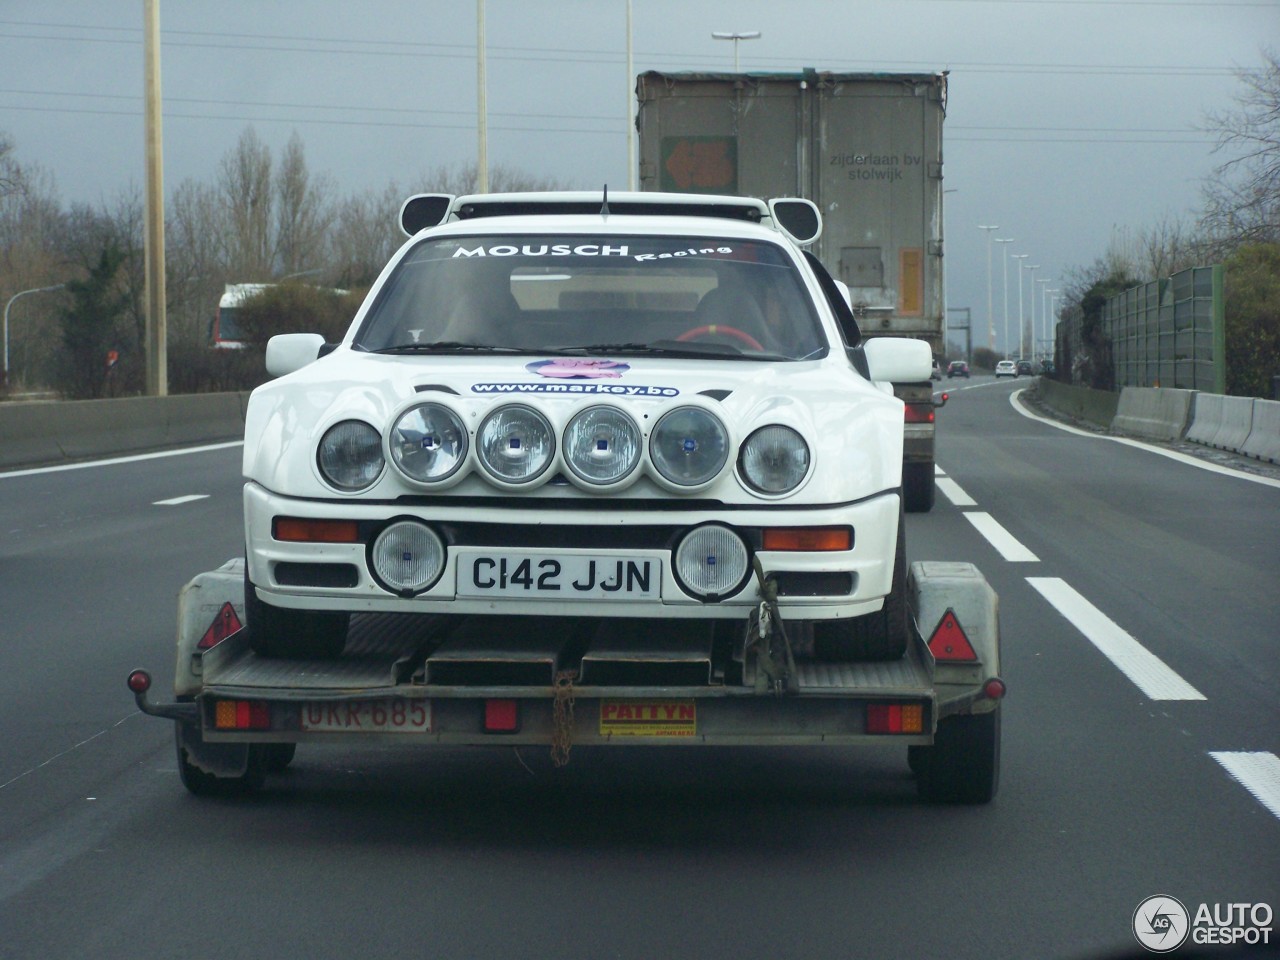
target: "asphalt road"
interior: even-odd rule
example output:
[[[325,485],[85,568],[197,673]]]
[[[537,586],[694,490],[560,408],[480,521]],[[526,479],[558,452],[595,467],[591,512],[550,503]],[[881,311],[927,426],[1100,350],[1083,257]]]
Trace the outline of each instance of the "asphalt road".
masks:
[[[933,513],[907,518],[910,558],[976,561],[1000,593],[1006,699],[1002,791],[991,806],[951,808],[920,805],[901,750],[575,750],[569,767],[553,771],[543,751],[302,748],[293,766],[252,801],[196,800],[179,785],[169,724],[137,713],[123,683],[130,667],[171,670],[176,591],[192,575],[241,552],[238,448],[0,478],[0,958],[79,957],[834,957],[1081,958],[1143,955],[1131,931],[1135,908],[1151,895],[1172,895],[1188,906],[1260,902],[1280,911],[1280,666],[1280,487],[1220,474],[1101,437],[1072,434],[1021,415],[1009,399],[1024,383],[957,383],[940,417],[938,460],[945,481]]]

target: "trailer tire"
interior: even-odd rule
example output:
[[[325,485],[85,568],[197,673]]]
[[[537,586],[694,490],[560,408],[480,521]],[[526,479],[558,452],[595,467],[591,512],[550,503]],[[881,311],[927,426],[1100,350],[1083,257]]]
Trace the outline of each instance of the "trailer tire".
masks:
[[[907,601],[905,534],[904,518],[900,512],[891,590],[879,612],[850,619],[813,622],[814,650],[818,659],[831,662],[886,661],[901,659],[907,649],[910,625]]]
[[[903,464],[903,491],[905,511],[915,513],[926,513],[931,511],[935,503],[936,485],[933,461],[926,462],[908,462]]]
[[[190,737],[200,738],[199,728],[180,722],[175,722],[175,742],[178,769],[181,781],[186,789],[195,796],[206,797],[226,797],[243,796],[255,793],[264,786],[267,767],[264,750],[258,745],[248,745],[248,760],[245,771],[241,776],[221,777],[207,772],[194,765],[188,757],[183,739]]]
[[[988,713],[952,716],[939,720],[933,746],[921,748],[916,757],[918,794],[930,803],[960,804],[981,804],[990,802],[998,791],[1000,764],[1000,711],[998,707]]]
[[[273,743],[263,745],[264,756],[263,761],[264,768],[267,773],[279,773],[285,770],[293,760],[296,754],[297,743]]]
[[[341,655],[345,646],[349,624],[349,614],[321,611],[297,610],[275,607],[260,600],[253,584],[249,580],[246,566],[244,586],[244,603],[250,648],[260,656],[272,658],[297,659],[332,659]]]

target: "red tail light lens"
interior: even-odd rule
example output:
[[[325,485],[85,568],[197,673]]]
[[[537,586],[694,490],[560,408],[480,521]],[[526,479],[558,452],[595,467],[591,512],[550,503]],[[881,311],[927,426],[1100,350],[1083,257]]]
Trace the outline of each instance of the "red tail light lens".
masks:
[[[222,730],[263,730],[270,729],[270,710],[268,704],[262,701],[245,701],[221,700],[215,702],[215,728]]]
[[[923,732],[924,708],[920,702],[908,702],[906,703],[872,703],[867,705],[866,732],[870,734],[914,734]]]
[[[932,404],[926,405],[920,405],[908,403],[904,405],[904,419],[906,423],[931,423],[935,422],[935,410]]]

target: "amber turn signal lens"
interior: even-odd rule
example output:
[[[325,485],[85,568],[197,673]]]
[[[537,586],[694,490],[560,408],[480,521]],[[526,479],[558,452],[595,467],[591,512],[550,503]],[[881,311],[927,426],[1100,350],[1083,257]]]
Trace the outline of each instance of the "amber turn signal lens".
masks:
[[[276,517],[273,526],[273,536],[277,541],[296,542],[351,543],[358,542],[358,533],[356,521],[306,519],[298,518]]]
[[[848,527],[825,527],[823,528],[777,528],[764,530],[762,545],[764,550],[775,551],[803,551],[807,552],[830,551],[847,551],[852,549],[853,531]]]

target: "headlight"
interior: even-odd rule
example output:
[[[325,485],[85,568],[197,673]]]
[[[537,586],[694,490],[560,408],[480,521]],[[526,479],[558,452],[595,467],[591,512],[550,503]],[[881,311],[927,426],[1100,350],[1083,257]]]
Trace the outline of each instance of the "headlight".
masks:
[[[405,520],[390,524],[375,539],[371,548],[371,562],[374,574],[387,587],[396,592],[418,593],[431,587],[439,577],[445,567],[445,548],[439,536],[427,526],[415,521]]]
[[[693,595],[702,597],[727,595],[740,589],[746,578],[749,568],[749,556],[745,543],[733,530],[722,526],[711,524],[696,528],[683,538],[675,553],[675,573],[682,586]]]
[[[476,440],[478,458],[485,469],[497,480],[515,484],[527,483],[542,475],[551,463],[555,450],[555,441],[549,422],[537,410],[521,405],[502,406],[489,413],[481,423]]]
[[[392,429],[389,444],[392,460],[396,467],[410,479],[425,483],[435,483],[449,478],[459,470],[466,455],[468,443],[466,430],[458,416],[446,407],[435,403],[425,403],[405,411],[399,418]]]
[[[621,480],[633,471],[638,464],[641,452],[641,439],[639,427],[622,411],[606,406],[594,406],[579,413],[569,422],[564,435],[564,455],[569,468],[579,479],[595,485],[607,485]]]
[[[661,475],[672,483],[684,486],[695,486],[708,482],[720,472],[728,458],[728,434],[720,421],[710,413],[698,407],[682,407],[668,413],[659,420],[652,434],[650,444],[650,456],[655,467]]]
[[[318,452],[319,470],[327,482],[342,491],[354,492],[369,486],[381,475],[384,464],[380,435],[373,427],[361,421],[342,421],[328,429],[320,441]]]
[[[754,489],[763,494],[782,494],[790,491],[801,483],[808,471],[810,459],[809,449],[803,438],[793,429],[778,424],[761,428],[751,435],[742,446],[739,457],[739,467],[744,480]]]

